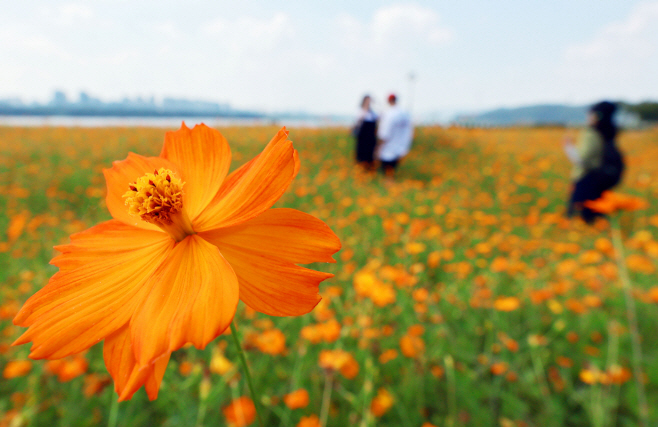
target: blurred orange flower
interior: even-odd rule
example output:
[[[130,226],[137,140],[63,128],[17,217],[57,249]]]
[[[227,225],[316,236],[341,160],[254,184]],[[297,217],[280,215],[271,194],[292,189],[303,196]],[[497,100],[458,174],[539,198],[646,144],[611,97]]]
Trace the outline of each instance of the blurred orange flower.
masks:
[[[29,212],[24,211],[16,215],[12,216],[11,220],[7,229],[7,236],[9,241],[11,242],[17,239],[22,233],[25,225],[29,216]]]
[[[411,358],[415,358],[424,353],[425,349],[425,344],[423,340],[418,336],[407,334],[402,337],[399,342],[402,354],[407,357]]]
[[[305,408],[309,403],[309,395],[306,389],[299,389],[284,396],[284,402],[288,408],[292,409]]]
[[[30,372],[32,367],[32,362],[28,360],[19,360],[15,361],[9,361],[5,366],[3,370],[3,377],[6,379],[10,379],[23,376]]]
[[[260,351],[267,354],[273,355],[282,354],[286,350],[285,343],[285,337],[283,333],[278,329],[270,329],[272,330],[265,331],[257,336],[256,340],[256,344]]]
[[[647,291],[647,296],[652,302],[657,303],[658,303],[658,286],[653,286],[655,287],[650,288],[648,292]]]
[[[108,375],[89,374],[84,377],[84,388],[83,390],[86,397],[90,397],[94,395],[99,394],[105,387],[111,383],[111,379]]]
[[[388,349],[383,352],[379,357],[379,361],[381,364],[385,364],[394,359],[397,358],[398,354],[397,350],[393,349]]]
[[[297,425],[297,427],[321,427],[321,424],[319,419],[316,414],[315,416],[314,414],[307,417],[302,417]]]
[[[494,302],[494,308],[499,311],[503,311],[508,312],[516,310],[520,307],[520,302],[519,298],[515,297],[504,297],[502,296],[497,298]]]
[[[617,365],[612,365],[607,372],[609,381],[614,384],[620,385],[628,381],[632,378],[632,373],[628,368]]]
[[[582,369],[579,374],[579,377],[581,381],[587,384],[594,384],[599,381],[600,376],[600,372],[596,369],[592,369],[588,368],[589,369]]]
[[[319,361],[319,365],[323,368],[332,371],[340,372],[346,379],[353,379],[359,373],[359,367],[358,363],[351,354],[343,350],[324,350],[320,352]]]
[[[219,375],[223,375],[233,368],[233,364],[224,356],[221,350],[217,347],[212,349],[212,354],[209,368],[211,372]]]
[[[637,254],[630,254],[626,259],[629,270],[649,274],[654,273],[655,269],[653,262],[645,256]]]
[[[178,369],[179,367],[179,373],[183,376],[188,376],[192,373],[193,367],[194,367],[192,363],[188,361],[183,361],[179,364]]]
[[[256,409],[252,400],[245,396],[235,399],[227,406],[223,408],[222,412],[229,425],[233,427],[244,427],[253,423],[256,417]]]
[[[632,211],[646,208],[649,204],[644,199],[632,196],[606,191],[602,195],[599,199],[591,201],[585,201],[584,206],[600,213],[609,214],[619,210]]]
[[[301,333],[301,337],[315,344],[319,343],[324,340],[326,342],[334,342],[339,338],[341,330],[341,324],[335,319],[333,318],[324,323],[312,325],[308,325],[302,328]]]
[[[380,417],[390,410],[394,403],[393,396],[384,388],[379,388],[377,395],[373,399],[371,403],[371,411],[376,417]]]
[[[493,375],[501,375],[508,371],[508,364],[505,362],[495,362],[497,363],[493,363],[490,367],[490,370]]]
[[[30,328],[13,344],[32,343],[30,357],[34,359],[59,359],[82,351],[104,339],[104,358],[120,400],[128,400],[144,384],[150,399],[155,399],[171,353],[189,342],[200,350],[226,329],[232,321],[239,298],[252,309],[271,315],[284,316],[306,314],[320,302],[318,284],[333,275],[304,268],[296,264],[334,261],[331,255],[340,249],[340,241],[326,224],[312,216],[292,209],[270,209],[285,191],[299,170],[299,159],[285,128],[281,129],[260,154],[230,174],[231,153],[225,138],[217,131],[200,124],[189,130],[184,124],[179,131],[166,133],[163,149],[159,157],[144,157],[133,153],[104,172],[107,184],[106,205],[114,219],[71,236],[71,244],[55,247],[61,254],[51,262],[60,268],[47,285],[28,300],[14,319],[14,324]]]
[[[86,373],[88,366],[88,361],[84,356],[76,355],[75,356],[62,359],[48,361],[45,366],[45,370],[52,375],[57,375],[59,382],[66,382]]]

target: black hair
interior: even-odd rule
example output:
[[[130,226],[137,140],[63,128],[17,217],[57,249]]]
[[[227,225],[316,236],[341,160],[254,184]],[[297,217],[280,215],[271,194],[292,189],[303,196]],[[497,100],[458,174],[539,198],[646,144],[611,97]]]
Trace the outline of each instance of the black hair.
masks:
[[[603,101],[592,106],[590,111],[596,114],[597,118],[597,123],[593,126],[606,143],[614,140],[618,132],[618,128],[614,122],[614,115],[617,109],[616,104],[608,101]]]

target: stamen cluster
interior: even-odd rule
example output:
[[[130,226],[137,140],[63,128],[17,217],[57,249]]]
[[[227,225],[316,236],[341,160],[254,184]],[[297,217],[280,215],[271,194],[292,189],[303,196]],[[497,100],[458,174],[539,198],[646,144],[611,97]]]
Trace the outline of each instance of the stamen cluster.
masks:
[[[180,179],[175,177],[173,172],[165,168],[161,168],[151,173],[147,173],[143,176],[137,179],[134,183],[129,185],[130,190],[123,195],[130,214],[140,216],[142,220],[155,224],[171,224],[172,220],[171,215],[178,213],[182,210],[182,188],[184,184]]]

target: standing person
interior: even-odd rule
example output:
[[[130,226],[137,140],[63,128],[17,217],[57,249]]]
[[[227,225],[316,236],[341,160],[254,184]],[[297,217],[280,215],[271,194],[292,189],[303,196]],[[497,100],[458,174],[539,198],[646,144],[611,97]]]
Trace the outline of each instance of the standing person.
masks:
[[[374,152],[376,144],[377,115],[373,111],[371,107],[371,96],[365,95],[362,101],[358,119],[353,131],[356,141],[356,160],[357,164],[361,165],[367,170],[374,170]]]
[[[414,132],[409,113],[403,110],[397,106],[397,98],[395,94],[391,94],[388,98],[389,107],[382,115],[379,125],[377,135],[379,139],[379,145],[377,150],[378,158],[381,162],[382,171],[387,178],[392,179],[400,160],[409,152],[412,142]]]
[[[581,134],[576,145],[570,138],[565,139],[564,146],[565,151],[573,165],[571,177],[573,182],[573,188],[568,207],[567,215],[571,217],[578,212],[585,222],[591,223],[599,214],[583,206],[584,201],[600,199],[602,193],[617,185],[621,179],[624,169],[623,158],[616,145],[616,137],[619,131],[614,121],[614,115],[616,111],[616,105],[610,102],[604,101],[592,106],[588,114],[588,126]]]

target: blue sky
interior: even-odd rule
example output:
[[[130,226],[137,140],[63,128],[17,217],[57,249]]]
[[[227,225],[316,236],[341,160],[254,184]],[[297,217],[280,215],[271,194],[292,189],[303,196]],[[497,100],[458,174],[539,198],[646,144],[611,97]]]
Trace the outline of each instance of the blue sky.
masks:
[[[161,98],[168,96],[228,102],[234,107],[274,111],[303,110],[318,113],[352,114],[364,92],[372,93],[380,107],[388,92],[398,92],[403,104],[411,103],[416,115],[442,114],[545,102],[580,104],[607,98],[635,101],[658,97],[658,1],[623,0],[546,0],[378,1],[209,1],[191,0],[186,2],[103,0],[80,2],[25,0],[4,4],[0,24],[0,98],[16,97],[46,102],[57,88],[74,98],[82,90],[106,100],[140,96]],[[408,78],[411,71],[417,76],[412,86]]]

